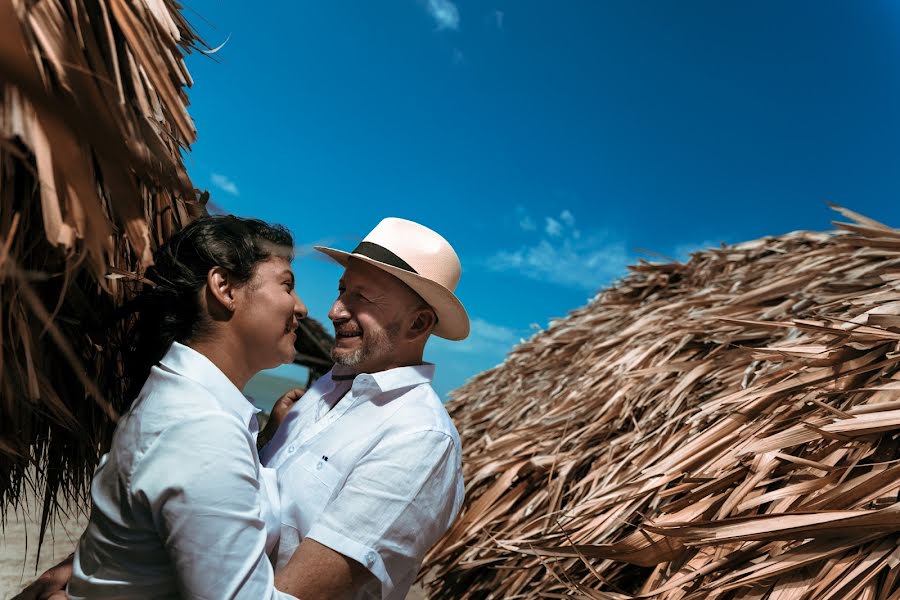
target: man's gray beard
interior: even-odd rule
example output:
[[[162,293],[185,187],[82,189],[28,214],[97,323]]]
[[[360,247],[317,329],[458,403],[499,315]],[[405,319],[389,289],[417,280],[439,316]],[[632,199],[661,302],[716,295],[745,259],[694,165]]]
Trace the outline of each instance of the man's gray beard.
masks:
[[[331,356],[335,363],[343,366],[354,367],[373,358],[379,358],[393,352],[395,346],[394,341],[399,331],[399,323],[392,323],[385,330],[374,335],[370,333],[367,341],[360,347],[350,354],[339,354],[336,348],[332,350]]]

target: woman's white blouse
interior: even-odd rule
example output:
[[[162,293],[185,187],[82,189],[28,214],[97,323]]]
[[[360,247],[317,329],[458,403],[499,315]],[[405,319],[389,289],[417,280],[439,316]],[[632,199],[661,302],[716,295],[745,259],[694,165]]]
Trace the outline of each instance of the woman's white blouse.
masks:
[[[131,410],[120,419],[109,454],[104,456],[93,478],[91,492],[93,504],[90,520],[76,550],[73,575],[67,590],[71,598],[110,599],[128,598],[253,599],[293,598],[274,589],[273,569],[267,554],[277,540],[280,517],[277,487],[273,470],[261,468],[256,449],[256,409],[214,364],[201,354],[176,342],[152,372]]]

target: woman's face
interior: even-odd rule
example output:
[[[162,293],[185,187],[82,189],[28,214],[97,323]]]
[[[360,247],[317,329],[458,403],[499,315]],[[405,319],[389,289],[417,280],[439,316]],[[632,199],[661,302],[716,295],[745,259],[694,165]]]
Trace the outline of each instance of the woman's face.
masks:
[[[250,281],[235,291],[235,309],[230,323],[244,348],[247,359],[261,370],[292,362],[295,356],[294,344],[297,338],[295,331],[300,320],[306,317],[308,310],[296,293],[294,287],[294,275],[288,260],[281,257],[273,257],[256,265],[253,276]]]

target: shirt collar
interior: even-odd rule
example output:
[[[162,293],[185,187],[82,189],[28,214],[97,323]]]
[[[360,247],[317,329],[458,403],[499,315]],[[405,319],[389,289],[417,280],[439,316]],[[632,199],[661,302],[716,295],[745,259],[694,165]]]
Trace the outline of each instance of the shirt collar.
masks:
[[[191,379],[205,388],[210,392],[223,409],[234,414],[252,430],[253,416],[261,411],[251,403],[221,370],[204,355],[189,347],[177,342],[174,342],[160,362],[162,366],[169,370]]]
[[[431,383],[434,377],[435,365],[431,363],[425,363],[418,365],[399,367],[370,374],[366,373],[354,374],[352,368],[339,365],[335,365],[330,374],[330,378],[337,386],[343,381],[353,380],[353,389],[360,392],[374,387],[377,392],[382,393],[415,386],[425,383]]]

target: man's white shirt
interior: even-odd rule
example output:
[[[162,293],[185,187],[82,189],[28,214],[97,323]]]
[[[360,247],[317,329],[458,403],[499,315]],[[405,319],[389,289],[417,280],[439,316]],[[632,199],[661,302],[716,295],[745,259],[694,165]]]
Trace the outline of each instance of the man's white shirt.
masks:
[[[355,376],[339,366],[324,376],[295,404],[269,444],[261,453],[263,464],[277,471],[281,500],[281,535],[277,552],[276,570],[286,565],[303,539],[310,538],[364,565],[375,577],[354,598],[381,598],[395,600],[404,599],[429,548],[451,525],[461,508],[464,492],[461,470],[461,450],[458,432],[431,385],[435,366],[426,364]]]
[[[73,576],[68,589],[71,598],[112,599],[137,598],[244,599],[249,600],[294,598],[275,590],[273,569],[265,551],[274,545],[278,534],[278,494],[273,471],[261,468],[256,450],[256,409],[209,359],[188,347],[175,343],[151,374],[130,411],[120,418],[110,452],[103,457],[94,477],[91,491],[93,506],[90,520],[76,550]]]

